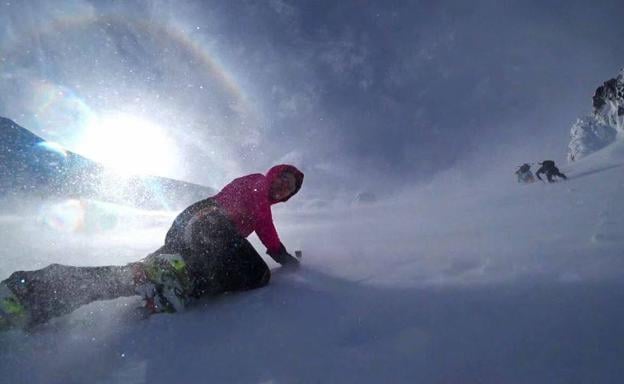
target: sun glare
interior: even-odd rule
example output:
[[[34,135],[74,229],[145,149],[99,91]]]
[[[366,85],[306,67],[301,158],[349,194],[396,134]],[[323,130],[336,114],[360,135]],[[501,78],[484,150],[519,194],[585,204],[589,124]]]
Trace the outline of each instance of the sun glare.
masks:
[[[80,153],[122,174],[128,175],[135,174],[145,174],[163,176],[170,175],[175,171],[176,157],[176,147],[163,128],[152,122],[135,116],[124,114],[115,114],[113,115],[105,115],[95,120],[87,127],[79,148]]]

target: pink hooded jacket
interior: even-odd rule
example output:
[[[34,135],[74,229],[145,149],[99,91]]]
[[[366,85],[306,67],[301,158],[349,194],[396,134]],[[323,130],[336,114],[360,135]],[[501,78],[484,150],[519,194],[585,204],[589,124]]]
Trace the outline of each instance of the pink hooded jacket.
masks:
[[[282,246],[272,219],[271,205],[286,201],[301,189],[304,176],[295,166],[282,164],[271,168],[266,175],[259,174],[252,174],[235,179],[224,187],[214,198],[237,229],[241,236],[246,237],[255,231],[261,241],[266,247],[269,252],[278,252]],[[273,181],[284,172],[291,172],[296,178],[296,190],[290,195],[279,201],[273,200],[270,196],[270,190]]]

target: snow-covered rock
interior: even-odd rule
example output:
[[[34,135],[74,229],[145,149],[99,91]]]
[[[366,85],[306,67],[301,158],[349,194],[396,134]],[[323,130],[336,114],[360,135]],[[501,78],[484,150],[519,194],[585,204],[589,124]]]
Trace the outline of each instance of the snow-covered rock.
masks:
[[[579,118],[573,125],[571,129],[571,140],[569,144],[568,161],[574,161],[603,148],[615,140],[617,132],[612,126],[605,124],[603,119],[594,114]]]
[[[571,129],[571,140],[569,145],[568,158],[569,161],[575,161],[606,146],[616,140],[618,136],[624,135],[624,69],[622,69],[618,76],[607,81],[597,88],[593,97],[593,114],[579,118],[573,125]]]

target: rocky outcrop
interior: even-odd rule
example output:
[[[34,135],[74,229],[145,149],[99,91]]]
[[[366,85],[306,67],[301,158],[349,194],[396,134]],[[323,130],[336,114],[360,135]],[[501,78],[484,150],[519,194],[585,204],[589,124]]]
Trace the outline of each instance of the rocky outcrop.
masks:
[[[591,153],[603,148],[624,135],[624,68],[618,75],[618,76],[607,81],[597,88],[592,99],[593,101],[593,110],[592,114],[579,118],[573,125],[570,132],[571,140],[569,144],[568,161],[574,161],[586,156]]]

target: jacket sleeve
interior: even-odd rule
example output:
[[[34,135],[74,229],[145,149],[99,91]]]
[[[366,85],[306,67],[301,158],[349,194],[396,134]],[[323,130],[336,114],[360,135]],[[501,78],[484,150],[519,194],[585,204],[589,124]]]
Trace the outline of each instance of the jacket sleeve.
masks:
[[[281,248],[281,242],[278,235],[273,222],[270,207],[266,207],[263,211],[263,213],[258,220],[257,226],[255,231],[258,236],[260,240],[265,246],[268,252],[278,252]]]

